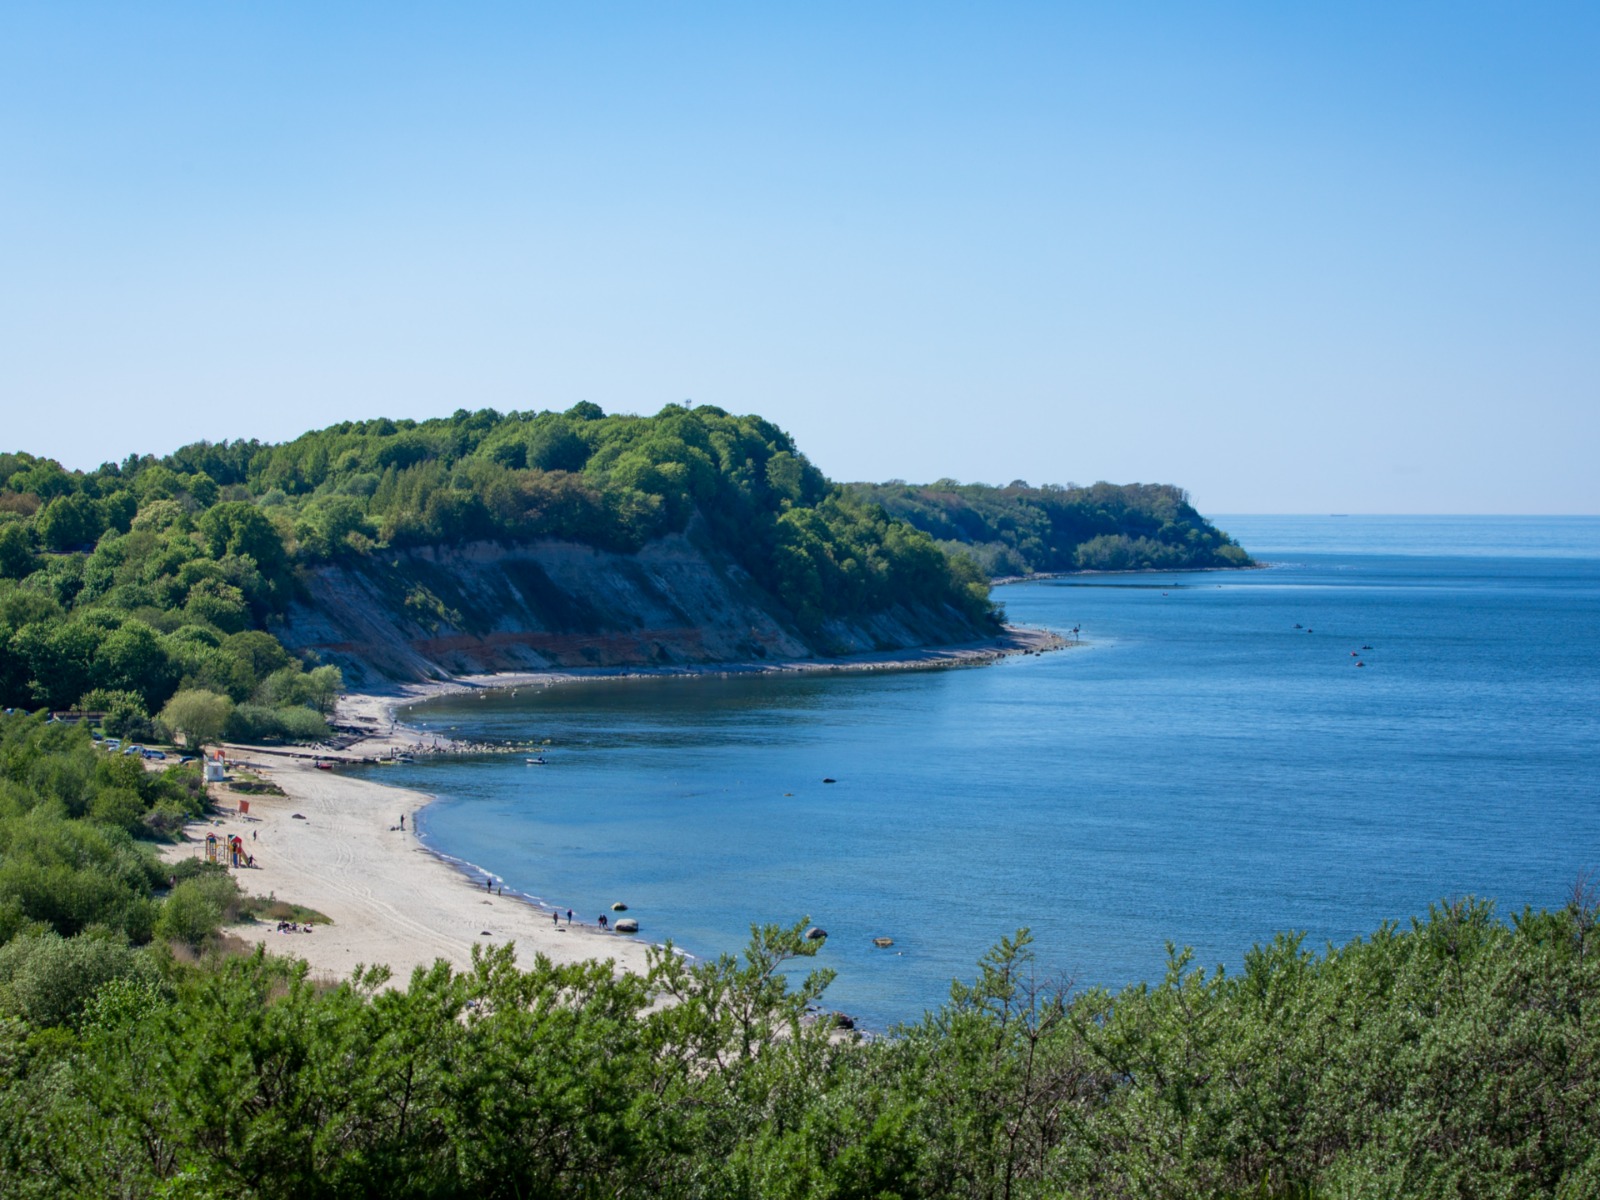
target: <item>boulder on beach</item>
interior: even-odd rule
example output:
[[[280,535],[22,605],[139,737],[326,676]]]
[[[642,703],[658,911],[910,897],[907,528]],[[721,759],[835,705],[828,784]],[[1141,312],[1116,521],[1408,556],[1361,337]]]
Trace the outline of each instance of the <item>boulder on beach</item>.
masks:
[[[637,920],[630,918],[626,918],[614,922],[613,929],[619,933],[636,933],[639,927]]]
[[[804,936],[807,940],[811,940],[815,941],[824,939],[828,936],[827,931],[819,927],[812,926],[805,931]]]

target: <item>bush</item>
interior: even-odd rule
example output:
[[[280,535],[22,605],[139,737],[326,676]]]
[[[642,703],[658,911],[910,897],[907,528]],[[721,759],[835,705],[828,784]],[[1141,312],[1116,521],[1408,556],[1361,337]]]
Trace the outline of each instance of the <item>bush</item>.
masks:
[[[193,749],[220,738],[230,722],[233,705],[227,696],[205,689],[187,689],[176,693],[160,714],[163,724],[184,736],[186,745]]]
[[[149,956],[102,932],[88,932],[68,939],[52,932],[36,936],[20,937],[0,947],[0,1012],[17,1015],[37,1026],[75,1025],[95,992],[111,979],[131,978],[153,982],[158,976]]]
[[[192,816],[178,801],[164,800],[159,802],[142,817],[142,825],[151,835],[164,840],[175,840]]]
[[[135,844],[125,830],[90,821],[64,820],[38,808],[23,819],[0,823],[0,906],[14,901],[21,916],[69,936],[96,924],[122,929],[128,940],[137,943],[148,939],[154,918],[151,890],[166,874],[150,854]]]
[[[225,905],[223,897],[227,891],[237,892],[230,879],[226,879],[226,887],[219,887],[213,878],[201,877],[178,883],[162,905],[155,931],[158,937],[196,949],[220,929],[224,919]]]
[[[143,699],[139,694],[131,691],[99,688],[86,693],[75,706],[81,711],[104,713],[103,729],[109,736],[121,738],[148,739],[152,735],[153,727]]]
[[[228,875],[227,869],[221,865],[198,857],[184,859],[172,865],[170,875],[174,885],[198,878],[214,875]]]
[[[317,741],[327,736],[328,728],[325,719],[312,709],[297,705],[274,707],[246,702],[236,707],[228,727],[227,735],[231,740],[243,742],[258,742],[276,740],[299,741]]]
[[[94,821],[136,832],[141,828],[146,809],[137,793],[126,789],[107,788],[100,791],[90,802],[89,815]]]

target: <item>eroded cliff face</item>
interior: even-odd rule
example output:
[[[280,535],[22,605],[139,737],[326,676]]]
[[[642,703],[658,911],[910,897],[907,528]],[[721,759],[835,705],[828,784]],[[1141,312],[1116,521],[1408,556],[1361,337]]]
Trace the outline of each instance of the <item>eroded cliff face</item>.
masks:
[[[324,661],[340,664],[353,687],[485,672],[556,668],[648,666],[798,659],[971,641],[988,633],[954,610],[933,611],[899,608],[858,621],[835,621],[809,639],[794,627],[782,605],[734,563],[712,559],[686,537],[678,535],[647,544],[636,554],[619,554],[569,542],[544,541],[512,546],[492,543],[386,552],[353,565],[320,567],[307,578],[307,597],[293,606],[280,637],[291,650],[315,650]]]

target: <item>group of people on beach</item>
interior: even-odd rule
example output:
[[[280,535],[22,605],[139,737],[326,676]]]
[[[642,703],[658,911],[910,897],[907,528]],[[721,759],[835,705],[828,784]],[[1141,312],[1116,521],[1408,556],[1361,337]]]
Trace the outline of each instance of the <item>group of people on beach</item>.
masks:
[[[608,917],[603,913],[597,917],[597,927],[603,931],[608,930]],[[552,918],[553,926],[560,928],[562,913],[560,909],[552,911]],[[574,924],[574,913],[570,908],[565,911],[566,923],[569,928]]]
[[[302,926],[296,922],[281,920],[277,922],[276,933],[313,933],[313,923],[307,922]]]

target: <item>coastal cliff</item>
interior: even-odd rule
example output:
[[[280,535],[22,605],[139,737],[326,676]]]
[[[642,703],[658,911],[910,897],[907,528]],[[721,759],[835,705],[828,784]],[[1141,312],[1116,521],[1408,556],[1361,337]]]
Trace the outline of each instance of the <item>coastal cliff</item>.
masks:
[[[1067,570],[1177,569],[1250,565],[1247,553],[1195,511],[1180,488],[1152,485],[994,489],[942,480],[931,486],[833,484],[783,431],[757,415],[669,404],[653,417],[611,415],[583,402],[562,413],[466,411],[428,420],[346,420],[283,443],[197,442],[162,458],[135,456],[82,473],[28,454],[0,454],[0,703],[120,712],[138,729],[182,695],[181,708],[225,713],[233,737],[315,740],[336,678],[360,688],[500,671],[798,662],[964,646],[980,654],[1006,640],[990,577]]]
[[[292,652],[309,651],[341,667],[350,683],[404,682],[497,671],[586,667],[663,666],[742,661],[782,661],[971,642],[994,636],[996,629],[949,605],[901,603],[861,617],[827,619],[811,632],[803,631],[781,603],[737,563],[679,533],[649,541],[634,553],[617,552],[569,541],[541,540],[518,544],[482,541],[447,547],[419,547],[308,571],[277,635]]]

